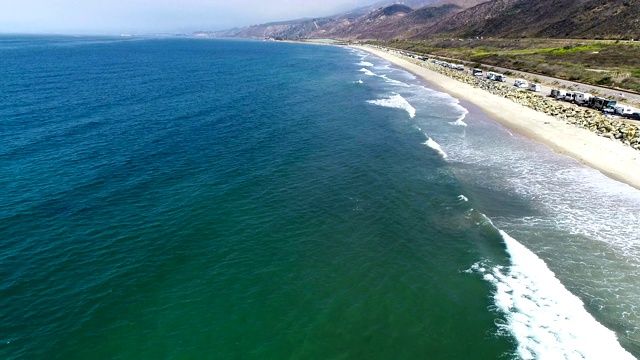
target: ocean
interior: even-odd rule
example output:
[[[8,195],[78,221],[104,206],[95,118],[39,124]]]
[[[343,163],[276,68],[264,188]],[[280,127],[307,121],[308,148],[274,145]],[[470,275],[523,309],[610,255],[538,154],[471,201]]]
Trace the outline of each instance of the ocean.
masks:
[[[454,99],[386,61],[352,48],[262,41],[173,38],[26,36],[2,35],[0,45],[0,359],[20,359],[631,359],[640,357],[640,192],[499,125],[470,103]]]

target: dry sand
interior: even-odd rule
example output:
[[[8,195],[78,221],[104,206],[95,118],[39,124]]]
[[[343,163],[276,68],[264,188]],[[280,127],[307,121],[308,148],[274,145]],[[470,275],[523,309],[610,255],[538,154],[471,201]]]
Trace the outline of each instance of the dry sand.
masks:
[[[589,130],[576,127],[553,117],[518,104],[510,100],[471,86],[448,77],[411,62],[395,54],[367,46],[352,46],[358,49],[369,52],[411,72],[443,91],[457,98],[466,100],[478,106],[489,116],[503,125],[527,137],[543,143],[552,148],[555,152],[573,157],[582,163],[600,171],[607,176],[640,189],[640,152],[619,142],[599,136]]]

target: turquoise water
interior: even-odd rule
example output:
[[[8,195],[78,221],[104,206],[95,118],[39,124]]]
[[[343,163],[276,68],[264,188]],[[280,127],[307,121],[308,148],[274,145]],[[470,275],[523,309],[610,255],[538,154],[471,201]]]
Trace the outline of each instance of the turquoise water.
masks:
[[[411,75],[367,54],[341,47],[251,41],[0,36],[1,90],[0,197],[0,354],[2,358],[161,358],[375,358],[484,359],[540,357],[572,353],[595,359],[604,352],[622,357],[640,354],[637,283],[639,259],[637,224],[640,193],[505,130],[471,106],[431,89]]]

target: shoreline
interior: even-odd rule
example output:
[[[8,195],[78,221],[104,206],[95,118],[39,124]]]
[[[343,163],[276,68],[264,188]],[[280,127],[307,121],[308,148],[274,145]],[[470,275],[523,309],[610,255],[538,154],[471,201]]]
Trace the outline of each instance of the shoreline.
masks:
[[[493,120],[518,133],[548,146],[556,153],[569,156],[615,180],[625,183],[640,190],[640,152],[619,142],[600,136],[589,130],[572,125],[554,117],[519,104],[511,100],[459,81],[437,72],[409,61],[395,54],[371,47],[359,45],[350,45],[349,47],[368,52],[408,71],[422,79],[438,89],[458,99],[463,99],[477,106]]]

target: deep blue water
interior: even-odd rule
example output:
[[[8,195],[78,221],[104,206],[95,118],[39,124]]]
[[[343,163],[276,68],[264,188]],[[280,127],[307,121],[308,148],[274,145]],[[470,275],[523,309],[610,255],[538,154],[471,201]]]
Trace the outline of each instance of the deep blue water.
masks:
[[[5,358],[232,358],[367,358],[494,359],[583,354],[587,358],[627,351],[640,355],[637,282],[640,240],[636,231],[640,193],[504,129],[473,107],[432,89],[413,76],[365,53],[342,47],[253,41],[191,39],[0,36],[0,319],[0,357]]]

